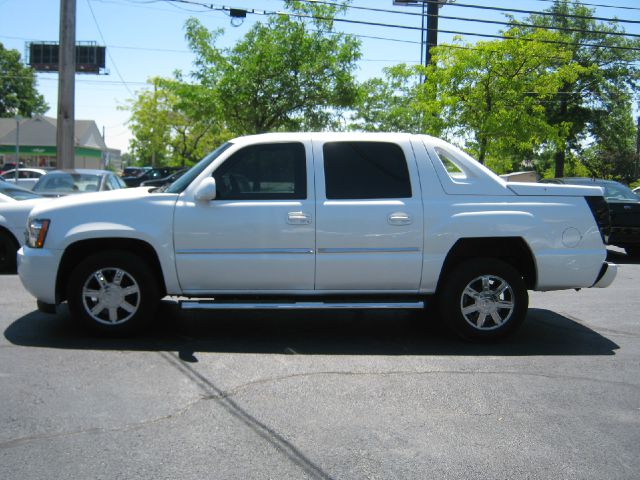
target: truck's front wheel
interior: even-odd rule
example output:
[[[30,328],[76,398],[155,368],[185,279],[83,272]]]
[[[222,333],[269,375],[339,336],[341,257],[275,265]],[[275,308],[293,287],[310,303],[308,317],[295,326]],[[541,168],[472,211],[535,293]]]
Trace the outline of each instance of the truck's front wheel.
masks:
[[[93,330],[103,333],[126,334],[138,331],[148,323],[157,306],[159,298],[158,286],[149,269],[139,257],[124,251],[109,251],[92,255],[81,261],[71,274],[67,291],[67,296],[70,310],[73,317]]]
[[[443,319],[454,332],[467,340],[480,341],[491,341],[505,336],[514,331],[524,320],[528,306],[528,295],[525,283],[519,272],[510,265],[499,259],[470,259],[454,268],[444,281],[439,297],[440,309]]]

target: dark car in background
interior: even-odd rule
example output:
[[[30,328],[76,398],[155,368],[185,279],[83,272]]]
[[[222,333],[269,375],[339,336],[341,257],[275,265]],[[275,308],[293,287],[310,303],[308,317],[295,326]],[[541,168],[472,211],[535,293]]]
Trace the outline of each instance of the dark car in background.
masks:
[[[163,179],[180,169],[182,167],[159,167],[147,170],[140,175],[136,176],[127,176],[122,179],[128,187],[137,187],[141,185],[144,181],[152,180]]]
[[[141,175],[145,172],[151,169],[151,167],[144,167],[130,166],[124,168],[121,175],[122,178],[127,177],[136,177]]]
[[[122,179],[112,172],[104,170],[82,169],[76,169],[74,170],[54,170],[41,177],[33,187],[33,191],[41,195],[49,197],[57,197],[72,194],[121,189],[127,187]]]
[[[640,198],[628,187],[618,182],[610,180],[574,177],[541,180],[542,183],[550,183],[574,185],[585,185],[602,187],[604,191],[604,198],[609,208],[611,221],[611,228],[607,244],[624,248],[628,255],[636,257],[640,256]]]
[[[140,186],[147,186],[158,187],[171,184],[172,183],[183,175],[189,168],[183,168],[175,172],[168,176],[163,178],[143,181]]]
[[[0,166],[0,175],[1,175],[10,170],[14,170],[16,166],[16,162],[8,162]],[[17,168],[22,168],[26,166],[23,162],[19,162],[19,167]]]

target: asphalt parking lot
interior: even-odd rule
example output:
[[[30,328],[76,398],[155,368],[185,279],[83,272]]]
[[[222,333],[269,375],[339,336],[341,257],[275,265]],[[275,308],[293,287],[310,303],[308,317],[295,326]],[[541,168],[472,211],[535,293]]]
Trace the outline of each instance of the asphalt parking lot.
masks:
[[[97,339],[75,329],[64,308],[56,315],[41,314],[15,275],[0,276],[0,425],[0,478],[7,479],[303,479],[640,479],[640,264],[611,249],[611,260],[620,263],[618,277],[610,289],[531,293],[531,309],[523,328],[505,343],[478,346],[459,342],[436,324],[412,312],[263,313],[231,312],[214,314],[179,312],[174,302],[164,301],[153,332],[134,339]]]

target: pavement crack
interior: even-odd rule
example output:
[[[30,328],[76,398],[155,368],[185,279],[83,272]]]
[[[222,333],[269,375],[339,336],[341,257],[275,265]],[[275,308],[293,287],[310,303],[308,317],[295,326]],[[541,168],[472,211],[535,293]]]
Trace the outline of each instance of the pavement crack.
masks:
[[[258,385],[277,382],[285,380],[303,377],[320,376],[395,376],[410,375],[498,375],[527,376],[544,378],[556,380],[569,380],[582,381],[594,383],[604,383],[619,386],[625,386],[638,389],[640,385],[630,383],[604,379],[597,379],[578,376],[554,374],[545,374],[537,372],[500,371],[496,370],[492,371],[485,370],[481,371],[465,370],[425,370],[419,371],[405,370],[397,370],[395,371],[361,372],[351,371],[331,371],[303,372],[259,379],[245,383],[211,396],[211,399],[229,398],[236,395],[242,391]]]
[[[14,447],[23,444],[41,440],[49,440],[59,438],[71,437],[77,435],[110,433],[131,431],[168,420],[182,416],[194,406],[199,403],[211,399],[204,396],[191,402],[179,409],[166,415],[138,422],[130,423],[117,427],[110,428],[94,427],[69,431],[52,433],[46,433],[16,438],[0,442],[0,450]]]

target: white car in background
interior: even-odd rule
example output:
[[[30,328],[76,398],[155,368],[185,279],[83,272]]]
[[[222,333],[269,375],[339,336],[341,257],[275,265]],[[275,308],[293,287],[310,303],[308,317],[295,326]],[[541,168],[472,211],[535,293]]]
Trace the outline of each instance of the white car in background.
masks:
[[[26,221],[31,210],[35,205],[47,199],[30,191],[1,180],[0,181],[0,272],[15,272],[16,264],[16,253],[18,249],[24,242],[24,233],[26,226]]]
[[[45,169],[33,168],[20,168],[18,171],[17,185],[24,188],[32,189],[39,179],[49,171]],[[16,184],[15,173],[15,169],[12,169],[3,173],[0,177],[0,179],[10,183]]]
[[[15,186],[15,185],[0,179],[0,203],[17,201],[30,199],[35,198],[40,198],[40,195],[24,188]]]

